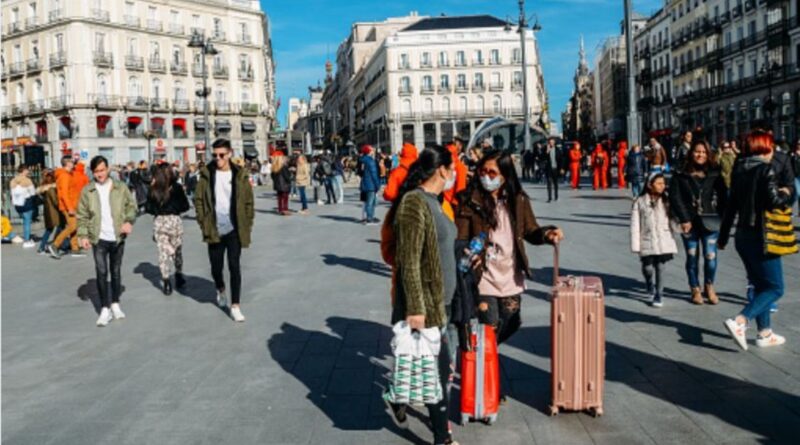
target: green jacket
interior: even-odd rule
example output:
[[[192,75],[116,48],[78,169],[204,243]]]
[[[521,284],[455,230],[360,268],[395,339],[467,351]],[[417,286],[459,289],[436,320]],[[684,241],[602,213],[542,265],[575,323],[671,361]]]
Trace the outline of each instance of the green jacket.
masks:
[[[722,153],[719,158],[719,163],[721,170],[721,175],[727,188],[731,188],[732,173],[734,165],[736,161],[736,155],[731,152],[729,153]]]
[[[248,172],[244,169],[239,168],[232,164],[233,178],[231,204],[231,215],[233,224],[239,237],[241,247],[246,248],[251,244],[251,234],[254,217],[254,197],[252,188],[250,184]],[[214,190],[214,179],[216,175],[216,164],[213,162],[199,169],[199,178],[194,198],[196,213],[196,218],[203,235],[203,241],[210,244],[220,243],[221,239],[217,229]]]
[[[98,244],[101,228],[101,218],[100,197],[96,187],[96,183],[93,181],[82,190],[76,213],[77,219],[77,237],[82,238],[88,238],[92,244]],[[124,223],[134,223],[137,215],[137,203],[128,187],[122,182],[108,178],[112,183],[110,194],[111,213],[114,224],[114,229],[117,243],[122,242],[121,227]]]
[[[393,323],[410,315],[425,315],[425,328],[445,326],[446,316],[444,301],[444,283],[436,230],[431,211],[421,192],[413,191],[404,196],[396,211],[394,226],[396,237],[396,247],[395,266],[397,273],[396,294]]]

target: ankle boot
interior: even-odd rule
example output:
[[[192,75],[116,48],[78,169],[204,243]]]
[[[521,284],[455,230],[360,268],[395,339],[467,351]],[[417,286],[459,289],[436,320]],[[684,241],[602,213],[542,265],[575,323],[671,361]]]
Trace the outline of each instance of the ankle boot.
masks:
[[[182,273],[176,273],[175,276],[175,286],[180,289],[181,288],[186,285],[186,281]]]
[[[691,299],[692,303],[698,305],[702,305],[704,304],[703,295],[700,288],[698,287],[696,288],[692,288],[691,291],[691,295],[692,293]]]
[[[171,295],[173,288],[172,290],[172,285],[170,280],[169,279],[165,279],[163,280],[162,281],[162,290],[165,296],[166,295]]]
[[[719,299],[714,288],[713,284],[706,284],[705,287],[705,294],[710,304],[714,305],[718,304],[719,300]]]

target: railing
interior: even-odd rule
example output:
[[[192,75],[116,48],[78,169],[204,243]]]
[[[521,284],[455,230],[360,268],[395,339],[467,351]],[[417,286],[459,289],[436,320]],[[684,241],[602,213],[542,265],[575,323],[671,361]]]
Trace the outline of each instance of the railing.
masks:
[[[239,37],[239,43],[248,44],[250,44],[252,41],[252,36],[249,34],[240,34]]]
[[[26,63],[27,72],[30,73],[41,71],[42,67],[40,62],[38,58],[30,58]]]
[[[60,51],[50,55],[49,58],[50,69],[54,69],[56,68],[65,66],[67,61],[66,52]]]
[[[231,111],[231,104],[227,102],[223,101],[216,101],[215,104],[215,109],[217,113],[230,113]]]
[[[147,109],[149,105],[147,98],[140,96],[128,96],[126,103],[128,108],[135,109]]]
[[[48,109],[53,110],[63,109],[67,104],[68,100],[67,96],[59,96],[53,97],[48,99]]]
[[[439,94],[445,94],[450,93],[451,89],[450,85],[439,85],[437,90]]]
[[[742,15],[742,5],[738,5],[731,8],[731,14],[733,18],[737,18]]]
[[[185,29],[184,25],[176,23],[170,23],[169,28],[169,33],[174,34],[180,35],[184,34]]]
[[[473,66],[483,66],[485,63],[483,59],[474,59],[472,63]]]
[[[151,58],[148,62],[148,67],[149,71],[159,73],[166,73],[166,69],[167,71],[165,60],[156,58]]]
[[[423,85],[420,90],[420,93],[423,94],[433,94],[435,91],[434,87],[431,85]]]
[[[490,59],[489,64],[490,65],[501,65],[502,63],[501,59],[497,58],[499,59]]]
[[[242,115],[257,115],[259,111],[259,105],[255,103],[250,103],[244,102],[240,104],[240,111]]]
[[[195,27],[190,27],[190,34],[195,35],[195,34],[203,36],[205,35],[205,31],[203,28]]]
[[[511,91],[519,91],[523,90],[523,84],[521,83],[512,83],[511,86]]]
[[[454,89],[454,92],[459,93],[464,93],[469,91],[469,89],[467,85],[456,85]]]
[[[402,62],[398,65],[398,69],[401,70],[410,70],[411,68],[410,64],[408,63],[402,63]]]
[[[430,62],[421,62],[420,64],[420,68],[428,69],[433,68],[433,64]]]
[[[226,37],[226,33],[225,32],[221,30],[216,30],[218,31],[214,31],[211,38],[214,40],[221,41],[225,41]]]
[[[229,74],[228,67],[226,66],[215,66],[217,65],[213,66],[213,77],[217,79],[227,79],[229,78]]]
[[[121,98],[117,95],[113,95],[99,94],[94,99],[94,103],[98,108],[109,109],[114,109],[119,107],[121,102]]]
[[[187,75],[188,70],[187,69],[187,64],[184,62],[177,62],[173,61],[170,66],[170,70],[171,74],[176,75]]]
[[[125,15],[123,18],[125,26],[134,27],[138,28],[141,27],[141,20],[139,17],[130,15]]]
[[[35,28],[38,26],[38,17],[30,17],[25,20],[25,29],[28,30]]]
[[[194,101],[196,111],[201,112],[205,111],[204,110],[205,104],[209,103],[203,99],[198,99]],[[210,110],[210,105],[209,108]]]
[[[29,102],[27,106],[28,108],[28,112],[32,114],[33,113],[38,113],[43,112],[45,107],[45,103],[44,100],[39,99],[41,100],[36,100]]]
[[[21,22],[10,22],[8,26],[8,33],[11,34],[17,33],[22,31],[22,27],[20,23]]]
[[[149,102],[151,109],[156,110],[166,110],[169,108],[168,101],[167,99],[161,98],[151,98],[150,97]]]
[[[398,94],[401,96],[407,96],[413,94],[413,87],[409,87],[411,86],[407,87],[400,87],[398,90]]]
[[[449,60],[441,61],[441,59],[438,63],[438,67],[449,67],[450,65]]]
[[[484,84],[473,84],[472,87],[472,92],[482,92],[486,91],[486,88]]]
[[[27,113],[27,104],[15,104],[11,105],[11,110],[10,114],[13,118],[14,117],[20,116]]]
[[[173,101],[173,109],[176,111],[189,111],[190,109],[190,103],[188,100],[184,99],[176,99],[174,100]]]
[[[109,52],[101,52],[95,51],[93,55],[93,61],[96,66],[100,67],[104,67],[108,68],[113,67],[113,54]]]
[[[489,91],[502,91],[504,87],[503,81],[499,83],[496,83],[490,84],[489,89]]]
[[[454,62],[454,66],[457,67],[462,67],[466,66],[466,61],[464,60],[458,60],[458,59]]]
[[[9,73],[11,77],[18,76],[23,74],[25,70],[25,63],[23,62],[17,62],[9,65]]]
[[[201,63],[193,63],[192,66],[192,75],[195,77],[202,77],[203,73],[203,64]]]
[[[144,59],[140,56],[128,55],[125,59],[125,64],[126,68],[133,70],[144,71]]]
[[[148,19],[146,23],[146,28],[150,31],[159,32],[163,31],[163,24],[162,22],[158,20]]]
[[[60,9],[56,10],[53,10],[48,13],[48,18],[49,22],[54,22],[59,21],[64,19],[65,17],[64,9]]]
[[[93,9],[91,12],[93,18],[100,21],[106,22],[110,22],[110,16],[109,11],[104,10],[100,9]]]
[[[254,76],[252,70],[243,70],[239,69],[238,76],[239,80],[246,81],[252,81]]]

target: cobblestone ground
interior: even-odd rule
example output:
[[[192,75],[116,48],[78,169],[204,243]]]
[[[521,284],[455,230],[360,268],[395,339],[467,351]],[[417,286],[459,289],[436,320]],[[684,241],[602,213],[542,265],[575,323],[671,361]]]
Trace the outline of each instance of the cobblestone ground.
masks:
[[[254,245],[243,254],[243,309],[248,321],[237,326],[216,306],[207,257],[195,221],[186,217],[185,271],[189,286],[169,297],[162,296],[150,216],[140,218],[125,250],[122,305],[129,317],[101,329],[95,327],[97,298],[91,258],[52,260],[7,244],[2,246],[2,440],[4,444],[380,444],[423,443],[431,439],[423,411],[412,417],[410,431],[397,430],[389,421],[379,397],[390,361],[389,270],[379,259],[379,227],[361,227],[358,194],[351,189],[343,206],[312,207],[312,216],[278,217],[273,210],[275,201],[267,191],[258,192]],[[501,349],[502,385],[509,398],[495,425],[454,426],[455,438],[464,444],[698,443],[796,443],[800,422],[800,282],[800,255],[784,261],[787,291],[774,320],[775,330],[786,335],[789,343],[777,349],[739,352],[723,329],[722,320],[741,309],[745,284],[742,265],[732,248],[721,253],[718,280],[721,305],[697,307],[688,303],[682,253],[668,265],[665,307],[656,311],[645,304],[638,259],[629,253],[628,222],[630,203],[625,192],[563,191],[558,203],[543,203],[544,189],[529,187],[540,222],[562,225],[567,235],[562,254],[562,273],[601,275],[607,291],[607,372],[604,417],[596,418],[577,412],[549,418],[549,310],[547,287],[551,272],[552,249],[540,247],[528,249],[535,277],[523,299],[523,328]]]

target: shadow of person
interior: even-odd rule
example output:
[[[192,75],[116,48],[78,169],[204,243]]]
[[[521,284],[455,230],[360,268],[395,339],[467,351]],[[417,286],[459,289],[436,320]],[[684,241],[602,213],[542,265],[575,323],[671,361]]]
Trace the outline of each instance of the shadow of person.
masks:
[[[216,305],[216,290],[213,281],[205,278],[183,274],[187,284],[179,288],[175,286],[174,291],[183,296],[188,297],[199,303],[210,303]],[[141,262],[134,268],[133,273],[141,275],[160,291],[162,285],[160,268],[154,264],[146,262]],[[224,313],[228,313],[227,309],[220,308]]]
[[[329,215],[319,215],[318,217],[322,219],[326,219],[339,222],[343,222],[356,223],[361,224],[361,219],[359,218],[347,216]]]
[[[343,257],[333,254],[323,254],[321,256],[325,264],[329,266],[342,266],[361,271],[388,278],[391,278],[391,269],[383,263],[352,257]]]
[[[82,301],[90,301],[96,313],[99,315],[101,308],[101,303],[99,293],[97,287],[97,280],[94,278],[88,280],[77,289],[77,296]],[[124,293],[125,289],[124,284],[121,288],[121,292]],[[110,282],[107,288],[111,289]]]
[[[389,327],[370,321],[340,317],[331,317],[327,319],[328,332],[307,330],[289,323],[281,324],[280,332],[273,335],[266,341],[266,347],[272,359],[276,361],[284,371],[293,376],[308,389],[306,398],[330,419],[336,429],[348,431],[362,431],[386,429],[413,443],[427,443],[411,431],[399,429],[393,424],[385,410],[381,395],[387,383],[385,377],[390,368],[380,362],[389,358],[389,342],[393,333]]]

